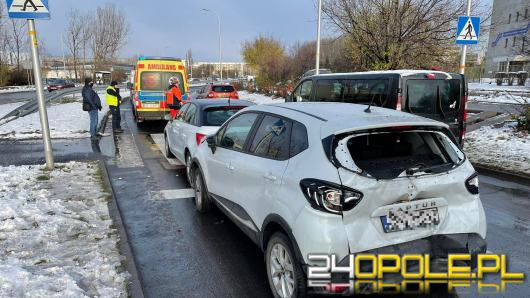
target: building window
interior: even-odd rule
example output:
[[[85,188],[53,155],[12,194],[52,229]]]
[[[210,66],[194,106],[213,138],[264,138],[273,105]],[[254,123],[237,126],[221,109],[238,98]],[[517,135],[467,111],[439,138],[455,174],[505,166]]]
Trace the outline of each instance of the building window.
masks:
[[[505,39],[505,44],[504,48],[507,48],[508,42],[508,38]]]
[[[511,14],[509,14],[508,23],[509,25],[511,22]]]

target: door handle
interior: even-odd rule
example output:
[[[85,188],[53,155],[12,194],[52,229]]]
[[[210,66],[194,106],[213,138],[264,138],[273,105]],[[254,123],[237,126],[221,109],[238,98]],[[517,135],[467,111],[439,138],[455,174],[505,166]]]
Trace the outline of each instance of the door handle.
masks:
[[[265,174],[267,175],[264,175],[264,178],[271,181],[276,181],[277,179],[277,177],[273,175],[269,174]]]
[[[226,164],[226,168],[229,170],[233,171],[235,168],[235,167],[230,164]]]

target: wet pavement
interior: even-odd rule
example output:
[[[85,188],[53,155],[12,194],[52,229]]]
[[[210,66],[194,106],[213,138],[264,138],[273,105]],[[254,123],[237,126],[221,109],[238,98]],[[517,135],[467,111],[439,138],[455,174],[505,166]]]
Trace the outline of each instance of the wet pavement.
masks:
[[[88,139],[68,140],[54,140],[53,144],[56,161],[104,159],[135,260],[145,297],[270,297],[263,256],[259,248],[225,216],[216,209],[207,214],[198,214],[191,198],[175,194],[189,193],[190,187],[186,181],[183,167],[168,163],[150,135],[163,132],[164,122],[135,125],[130,107],[127,103],[122,109],[124,134],[103,138],[98,146],[93,146]],[[530,273],[530,261],[528,247],[530,240],[530,183],[485,173],[480,175],[481,195],[488,221],[488,251],[497,254],[507,254],[509,261],[509,271]],[[44,163],[41,141],[0,141],[0,165]],[[528,297],[530,285],[526,280],[523,284],[507,284],[506,292],[489,297]],[[468,288],[459,288],[458,297],[477,297],[476,284]]]

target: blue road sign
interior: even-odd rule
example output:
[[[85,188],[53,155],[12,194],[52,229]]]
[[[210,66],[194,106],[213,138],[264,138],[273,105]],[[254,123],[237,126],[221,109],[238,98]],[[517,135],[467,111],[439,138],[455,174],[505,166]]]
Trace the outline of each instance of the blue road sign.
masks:
[[[474,16],[458,16],[457,34],[456,39],[456,44],[461,45],[465,45],[478,44],[478,40],[480,32],[480,17]]]
[[[7,6],[8,14],[10,18],[33,19],[49,19],[50,17],[49,5],[48,0],[7,0]]]

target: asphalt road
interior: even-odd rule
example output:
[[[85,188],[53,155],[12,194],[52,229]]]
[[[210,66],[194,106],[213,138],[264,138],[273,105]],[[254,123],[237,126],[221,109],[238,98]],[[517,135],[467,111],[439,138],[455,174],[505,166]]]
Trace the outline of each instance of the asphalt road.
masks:
[[[14,103],[19,102],[28,101],[34,99],[36,99],[36,92],[34,91],[22,91],[18,92],[0,93],[0,104]]]
[[[162,154],[151,135],[163,132],[164,123],[143,124],[139,127],[134,123],[130,109],[124,106],[122,118],[125,133],[115,137],[118,156],[108,161],[108,170],[127,231],[146,297],[177,297],[186,296],[209,297],[270,297],[262,252],[233,224],[219,211],[215,210],[209,214],[201,215],[196,212],[191,198],[186,197],[190,187],[186,181],[183,168],[169,163]],[[510,271],[530,273],[530,261],[528,247],[530,240],[530,185],[526,181],[514,182],[504,178],[481,173],[481,196],[487,215],[489,252],[508,255]],[[530,291],[530,284],[526,282],[518,285],[508,284],[503,297],[526,297]],[[477,293],[472,284],[470,288],[464,287],[457,291],[459,297],[476,297]]]

